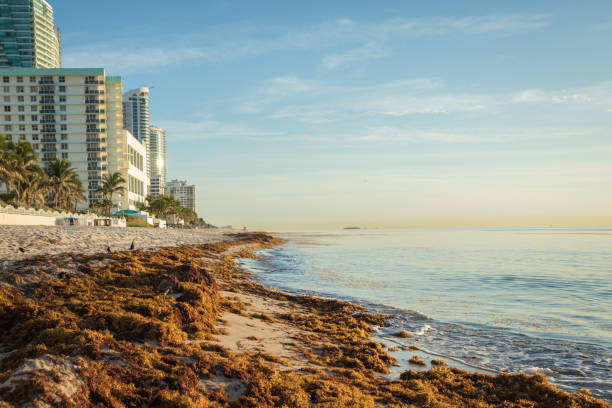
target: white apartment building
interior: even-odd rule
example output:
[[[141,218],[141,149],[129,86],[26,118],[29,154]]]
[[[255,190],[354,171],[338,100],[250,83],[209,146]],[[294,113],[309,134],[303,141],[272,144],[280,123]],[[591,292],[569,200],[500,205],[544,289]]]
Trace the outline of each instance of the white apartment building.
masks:
[[[162,176],[160,175],[154,175],[150,180],[150,187],[149,191],[150,195],[154,197],[165,194],[165,185],[162,181]]]
[[[171,195],[177,200],[178,200],[181,206],[196,211],[196,185],[188,185],[186,181],[174,180],[166,183],[165,188],[165,195]]]
[[[105,77],[104,68],[60,68],[56,69],[0,68],[0,131],[15,142],[19,139],[31,142],[41,166],[57,158],[70,161],[86,189],[86,196],[91,201],[102,199],[101,194],[95,191],[101,186],[102,176],[119,170],[128,181],[129,172],[128,139],[123,128],[121,77]],[[140,181],[148,185],[148,179],[140,177]]]
[[[159,185],[164,187],[166,180],[166,132],[162,128],[154,126],[150,126],[148,149],[151,172],[150,179],[159,179]],[[153,189],[150,194],[154,194]]]
[[[149,88],[144,87],[125,92],[123,96],[123,123],[124,129],[128,130],[135,138],[145,145],[147,149],[148,157],[151,157],[149,137],[150,133],[149,116]],[[147,168],[147,174],[151,179],[151,164],[149,159],[146,164]]]

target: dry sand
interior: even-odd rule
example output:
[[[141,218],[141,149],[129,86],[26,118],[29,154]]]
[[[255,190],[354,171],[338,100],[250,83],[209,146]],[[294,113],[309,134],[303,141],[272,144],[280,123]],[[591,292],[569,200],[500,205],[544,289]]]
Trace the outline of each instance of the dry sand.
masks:
[[[40,255],[47,255],[71,252],[90,254],[106,252],[108,246],[114,251],[127,250],[134,239],[136,249],[148,249],[162,247],[176,246],[184,244],[201,244],[218,242],[233,239],[228,235],[237,231],[218,229],[200,229],[190,230],[143,228],[82,227],[66,226],[0,226],[0,262],[18,260]],[[23,248],[25,252],[21,252],[18,248]]]

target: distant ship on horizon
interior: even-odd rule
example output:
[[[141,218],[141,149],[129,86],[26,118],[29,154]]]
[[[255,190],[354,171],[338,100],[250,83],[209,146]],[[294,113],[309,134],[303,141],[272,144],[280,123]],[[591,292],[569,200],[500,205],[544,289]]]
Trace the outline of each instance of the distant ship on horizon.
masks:
[[[345,230],[357,230],[361,229],[360,227],[356,226],[348,226],[350,227],[346,227],[342,228]]]

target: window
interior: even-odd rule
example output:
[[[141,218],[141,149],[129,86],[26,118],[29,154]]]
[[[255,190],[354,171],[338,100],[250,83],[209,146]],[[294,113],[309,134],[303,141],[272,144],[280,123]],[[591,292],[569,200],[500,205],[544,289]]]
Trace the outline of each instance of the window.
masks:
[[[5,121],[11,121],[11,116],[9,115],[5,115]]]
[[[31,118],[32,121],[38,121],[38,116],[36,115],[32,115]]]
[[[39,139],[39,138],[38,134],[34,134],[33,136],[32,134],[32,140],[34,141],[38,141]]]
[[[8,86],[4,86],[3,88],[3,92],[7,92],[6,93],[10,92],[10,87]]]
[[[61,83],[65,83],[65,76],[59,76],[58,82],[59,81]]]
[[[67,134],[61,134],[61,140],[67,140]]]
[[[63,150],[67,150],[68,148],[68,144],[66,143],[61,143],[61,149]]]
[[[18,76],[17,78],[17,82],[19,83],[23,83],[23,78],[22,76]]]
[[[4,130],[7,131],[12,131],[12,125],[4,125]]]
[[[25,121],[25,115],[19,115],[18,120],[21,121]]]
[[[38,150],[39,149],[39,145],[37,144],[33,144],[33,149]]]
[[[4,102],[10,102],[10,96],[4,96]]]
[[[11,107],[9,106],[4,106],[4,112],[11,112]]]
[[[18,111],[20,112],[24,112],[25,110],[25,106],[18,106]]]
[[[64,102],[65,104],[66,100],[66,96],[65,95],[61,95],[60,97],[59,95],[59,100],[60,102]]]
[[[31,86],[30,88],[30,92],[32,92],[33,93],[38,92],[38,87],[36,86]]]
[[[38,125],[32,125],[32,131],[38,131]]]
[[[37,96],[31,96],[30,98],[31,102],[36,102],[37,100]]]
[[[60,105],[60,111],[64,111],[64,113],[67,109],[66,105]]]
[[[66,86],[59,86],[59,92],[66,92]]]
[[[33,105],[31,107],[31,112],[37,112],[37,106]]]
[[[60,126],[60,130],[65,131],[67,131],[67,125],[65,124],[61,124]]]
[[[68,153],[62,153],[61,156],[62,154],[62,159],[68,159]]]
[[[18,102],[23,102],[25,101],[24,96],[20,96],[22,95],[18,96]]]
[[[24,93],[24,87],[22,86],[17,86],[16,89],[17,93]]]
[[[36,81],[36,77],[32,76],[30,76],[30,83],[35,83]]]
[[[8,76],[4,76],[3,79],[3,83],[9,83],[9,78]]]
[[[24,125],[19,125],[19,131],[26,131],[26,126]]]
[[[67,115],[61,115],[60,118],[61,121],[66,121],[67,119]]]

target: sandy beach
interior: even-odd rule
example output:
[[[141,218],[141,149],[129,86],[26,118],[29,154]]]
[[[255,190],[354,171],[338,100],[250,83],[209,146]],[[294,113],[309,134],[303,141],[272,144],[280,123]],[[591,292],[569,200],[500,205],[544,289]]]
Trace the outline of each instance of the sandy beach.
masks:
[[[58,226],[0,226],[0,261],[12,261],[42,255],[51,255],[72,252],[91,254],[106,252],[108,246],[113,251],[123,251],[128,249],[134,239],[136,249],[148,249],[189,244],[204,244],[224,241],[229,239],[230,230],[216,229],[188,229],[182,230],[174,229],[138,228],[82,227]],[[25,252],[21,252],[18,248],[23,248]]]
[[[74,230],[35,229],[31,237],[51,232],[65,239],[62,249],[36,246],[37,254],[54,251],[59,254],[17,259],[14,253],[0,270],[0,407],[36,406],[47,407],[93,406],[226,407],[373,407],[378,406],[401,407],[572,407],[607,408],[611,406],[584,393],[570,394],[550,385],[542,375],[508,374],[493,376],[444,367],[444,361],[426,371],[405,371],[398,379],[385,378],[396,362],[392,350],[371,339],[375,326],[383,326],[393,317],[369,313],[361,306],[337,300],[287,294],[263,287],[235,262],[237,258],[254,257],[253,250],[279,245],[281,241],[262,233],[247,234],[218,231],[124,231],[84,229],[88,240],[79,242],[89,253],[65,254],[81,250],[66,243],[79,241]],[[140,249],[109,253],[96,239],[108,239],[110,233],[125,246],[137,234]],[[154,250],[142,249],[168,246],[171,234],[180,244],[193,239],[208,242]],[[7,249],[23,240],[24,232],[14,228],[13,238],[3,237]],[[414,359],[414,369],[423,369],[424,362]],[[404,349],[418,351],[417,343]]]

